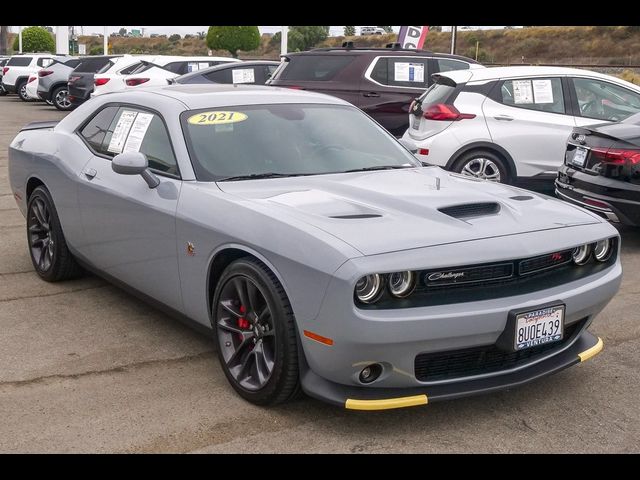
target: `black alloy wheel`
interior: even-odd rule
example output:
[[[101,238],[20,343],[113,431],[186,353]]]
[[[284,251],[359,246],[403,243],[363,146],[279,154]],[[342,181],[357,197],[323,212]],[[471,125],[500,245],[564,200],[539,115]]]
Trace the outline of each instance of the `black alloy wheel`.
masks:
[[[275,276],[262,262],[252,258],[242,258],[232,263],[223,273],[218,283],[212,306],[213,323],[218,345],[218,356],[225,375],[233,387],[243,398],[260,405],[270,405],[283,402],[293,397],[299,389],[297,346],[297,337],[294,317],[284,290]]]

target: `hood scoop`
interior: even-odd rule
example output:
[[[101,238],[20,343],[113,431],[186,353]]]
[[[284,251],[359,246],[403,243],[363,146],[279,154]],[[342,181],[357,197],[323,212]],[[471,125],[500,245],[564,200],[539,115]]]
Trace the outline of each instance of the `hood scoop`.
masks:
[[[461,219],[496,214],[500,211],[500,204],[493,202],[486,202],[482,203],[462,204],[439,208],[439,211],[454,218]]]

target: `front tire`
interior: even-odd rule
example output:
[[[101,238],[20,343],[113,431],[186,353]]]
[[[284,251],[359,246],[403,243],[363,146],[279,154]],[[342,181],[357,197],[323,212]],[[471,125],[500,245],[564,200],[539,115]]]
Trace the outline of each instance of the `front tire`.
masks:
[[[213,327],[218,346],[218,357],[226,377],[238,394],[250,402],[259,405],[273,405],[287,401],[298,393],[299,383],[297,336],[293,312],[285,291],[275,275],[259,260],[247,257],[236,260],[225,269],[216,287],[212,305]]]
[[[53,104],[55,108],[61,111],[68,111],[72,109],[72,105],[68,98],[68,88],[65,86],[60,86],[53,91],[51,96]]]
[[[462,155],[454,164],[452,170],[463,175],[479,178],[495,182],[509,184],[511,180],[508,168],[505,161],[498,155],[488,150],[473,150]]]
[[[36,271],[43,280],[50,282],[55,282],[76,277],[82,271],[68,248],[66,242],[53,201],[47,189],[43,186],[39,186],[34,190],[29,198],[27,208],[27,236],[31,260]]]

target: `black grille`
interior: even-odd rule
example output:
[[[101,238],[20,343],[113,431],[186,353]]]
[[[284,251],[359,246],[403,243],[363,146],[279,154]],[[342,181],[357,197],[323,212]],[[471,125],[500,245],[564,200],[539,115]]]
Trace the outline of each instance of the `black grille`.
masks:
[[[521,261],[519,265],[519,271],[520,275],[523,275],[544,270],[568,263],[572,260],[572,250],[564,250],[566,251],[557,252],[536,257]]]
[[[587,320],[583,319],[565,327],[564,336],[561,341],[542,345],[514,352],[508,352],[500,349],[494,345],[457,350],[432,353],[418,354],[415,359],[415,375],[418,381],[430,382],[471,376],[507,370],[529,361],[543,354],[560,349],[571,341]]]
[[[438,209],[440,212],[455,218],[464,218],[487,215],[499,213],[500,209],[500,204],[493,202],[488,203],[480,203],[456,205]]]
[[[457,285],[467,283],[479,282],[487,280],[498,280],[508,278],[512,276],[514,270],[513,263],[505,263],[484,266],[428,271],[423,274],[423,284],[430,288],[440,286],[446,286]]]

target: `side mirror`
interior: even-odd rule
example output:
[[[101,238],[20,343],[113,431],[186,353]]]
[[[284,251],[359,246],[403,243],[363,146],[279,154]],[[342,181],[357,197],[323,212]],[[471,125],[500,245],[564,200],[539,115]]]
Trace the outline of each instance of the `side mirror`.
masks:
[[[145,155],[142,153],[134,151],[130,151],[116,155],[112,160],[112,170],[118,174],[129,175],[141,175],[150,188],[156,188],[160,183],[159,179],[148,169],[148,161]]]

